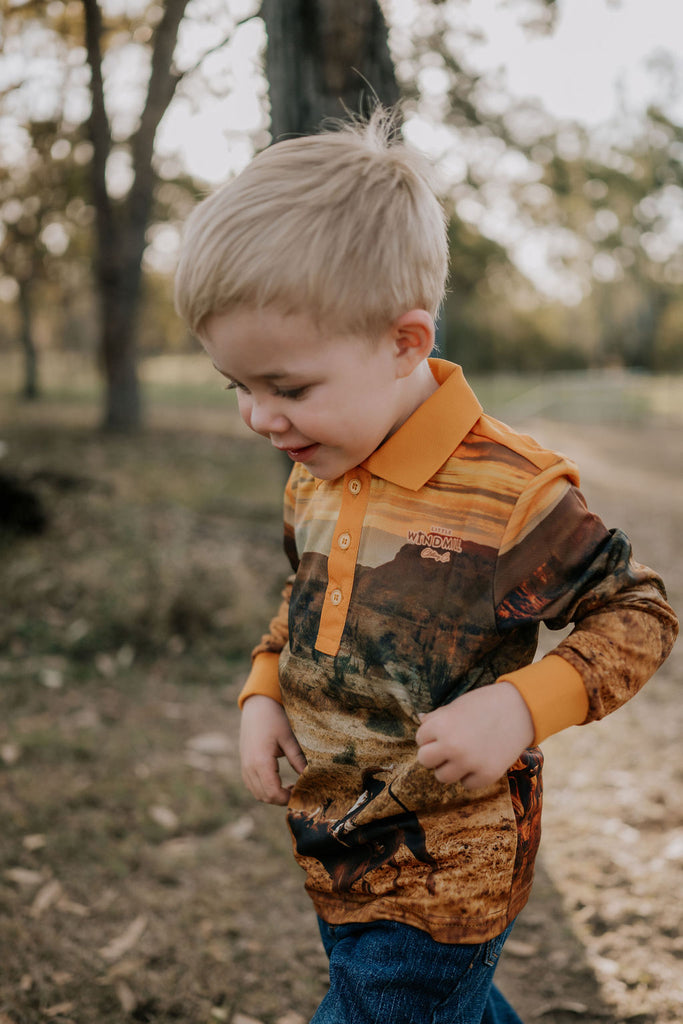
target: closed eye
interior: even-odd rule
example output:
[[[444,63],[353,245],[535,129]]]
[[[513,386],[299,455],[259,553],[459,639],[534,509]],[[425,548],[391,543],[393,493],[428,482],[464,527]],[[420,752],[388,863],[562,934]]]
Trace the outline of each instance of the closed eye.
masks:
[[[226,390],[239,390],[248,393],[248,389],[237,381],[230,379],[228,383],[224,386]]]
[[[288,389],[278,388],[275,392],[277,396],[296,401],[304,396],[310,387],[306,385],[304,386]]]
[[[298,387],[288,388],[273,387],[273,394],[279,397],[295,401],[304,397],[311,385],[307,384]],[[250,394],[249,389],[238,381],[234,379],[230,378],[225,386],[225,390],[237,390],[245,394]]]

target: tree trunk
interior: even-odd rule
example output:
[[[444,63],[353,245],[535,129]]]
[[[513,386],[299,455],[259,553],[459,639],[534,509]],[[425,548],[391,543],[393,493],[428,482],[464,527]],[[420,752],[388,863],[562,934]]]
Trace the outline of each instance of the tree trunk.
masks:
[[[18,302],[20,314],[20,338],[24,355],[24,382],[22,390],[22,397],[27,400],[34,400],[39,397],[38,376],[38,359],[32,329],[30,285],[28,281],[22,280],[19,284]]]
[[[639,369],[643,369],[649,372],[654,372],[656,365],[656,341],[662,320],[671,300],[669,294],[654,285],[647,295],[646,300],[641,308],[637,317],[636,327],[637,345],[633,358],[632,365]]]
[[[138,130],[130,140],[134,180],[126,201],[117,206],[111,201],[106,184],[106,165],[112,146],[112,135],[105,104],[101,41],[103,34],[102,12],[99,0],[82,0],[85,20],[85,42],[91,74],[90,88],[92,105],[88,128],[94,151],[92,166],[92,193],[96,213],[97,245],[96,276],[102,317],[101,336],[101,354],[106,386],[103,428],[113,431],[137,431],[142,423],[142,404],[137,372],[136,339],[141,286],[141,265],[156,180],[152,159],[157,128],[172,98],[181,75],[171,65],[178,32],[188,0],[165,0],[162,17],[154,32],[149,83]]]
[[[140,284],[140,274],[139,267],[121,267],[113,281],[100,281],[100,298],[102,313],[101,344],[102,362],[105,378],[105,399],[102,426],[104,430],[120,432],[136,432],[142,425],[142,402],[137,370],[137,351],[136,342]]]
[[[400,96],[389,49],[387,28],[378,0],[359,0],[351,4],[346,0],[262,0],[261,15],[265,22],[268,40],[265,65],[271,103],[271,134],[274,141],[292,134],[309,134],[319,129],[325,118],[346,118],[349,114],[368,113],[378,99],[384,106],[393,106]]]

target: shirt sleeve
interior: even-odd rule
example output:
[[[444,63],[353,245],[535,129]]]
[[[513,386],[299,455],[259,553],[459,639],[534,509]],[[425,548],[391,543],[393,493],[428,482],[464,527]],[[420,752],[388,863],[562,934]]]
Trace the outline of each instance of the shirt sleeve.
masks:
[[[496,620],[500,632],[543,621],[553,630],[573,624],[575,629],[547,656],[535,663],[500,677],[516,686],[528,706],[535,724],[535,743],[568,726],[598,720],[628,701],[644,684],[667,657],[677,636],[677,617],[667,602],[663,582],[656,572],[634,561],[628,538],[620,530],[608,530],[597,516],[588,510],[573,473],[560,461],[539,474],[518,501],[502,545],[496,577]]]
[[[294,572],[289,576],[281,595],[281,601],[277,613],[271,620],[267,631],[253,650],[251,669],[238,698],[238,705],[241,710],[248,697],[255,695],[264,695],[282,703],[279,681],[279,655],[289,639],[289,605],[299,559],[296,548],[294,528],[294,470],[285,491],[284,508],[284,548]]]

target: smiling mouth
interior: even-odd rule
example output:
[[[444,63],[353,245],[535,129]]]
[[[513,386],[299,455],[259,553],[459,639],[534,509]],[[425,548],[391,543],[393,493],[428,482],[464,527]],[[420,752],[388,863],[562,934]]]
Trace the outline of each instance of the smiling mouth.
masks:
[[[300,448],[289,448],[285,449],[288,456],[295,462],[304,462],[313,455],[316,450],[320,447],[318,443],[314,443]]]

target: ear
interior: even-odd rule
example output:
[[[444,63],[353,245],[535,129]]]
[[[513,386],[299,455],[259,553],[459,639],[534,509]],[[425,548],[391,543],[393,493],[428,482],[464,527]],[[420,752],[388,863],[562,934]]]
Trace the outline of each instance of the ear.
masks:
[[[399,316],[391,326],[391,335],[395,347],[398,375],[405,378],[414,370],[416,366],[429,356],[434,346],[435,338],[435,328],[433,318],[425,309],[413,309]]]

